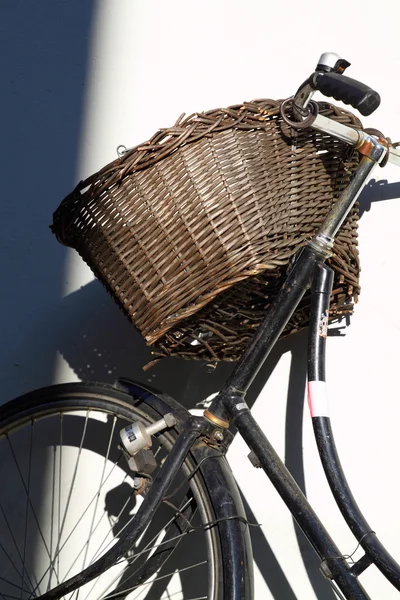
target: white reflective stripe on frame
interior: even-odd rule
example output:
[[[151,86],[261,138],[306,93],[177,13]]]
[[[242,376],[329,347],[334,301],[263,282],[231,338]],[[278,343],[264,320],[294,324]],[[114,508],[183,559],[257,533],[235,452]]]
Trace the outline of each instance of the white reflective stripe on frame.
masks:
[[[329,417],[329,406],[328,399],[326,382],[322,381],[309,381],[308,384],[308,403],[310,411],[311,417]]]

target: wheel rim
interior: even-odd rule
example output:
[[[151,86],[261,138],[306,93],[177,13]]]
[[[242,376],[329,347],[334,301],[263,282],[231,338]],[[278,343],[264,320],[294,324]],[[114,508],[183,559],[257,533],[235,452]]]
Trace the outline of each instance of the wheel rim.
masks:
[[[0,598],[7,600],[28,600],[39,596],[80,571],[116,542],[141,503],[141,497],[134,494],[134,479],[117,444],[119,430],[130,420],[122,411],[69,409],[50,414],[51,408],[43,407],[38,418],[32,419],[28,413],[12,427],[1,430],[0,445],[0,481],[7,482],[0,492],[0,554],[4,555],[0,563]],[[210,520],[207,507],[199,503],[197,514],[190,514],[200,492],[194,477],[191,487],[194,497],[186,497],[182,489],[162,504],[163,521],[154,521],[139,541],[136,550],[96,580],[85,585],[69,597],[84,600],[94,600],[98,598],[128,598],[132,600],[170,598],[216,598],[215,564],[209,565],[214,556],[211,535],[206,533],[207,553],[183,564],[178,572],[178,562],[197,551],[202,530],[200,516],[203,523]],[[132,585],[143,571],[142,560],[147,557],[156,562],[169,545],[174,546],[177,542],[165,539],[165,523],[170,523],[168,534],[179,542],[160,572],[142,581],[139,587]],[[176,508],[182,509],[184,521],[190,515],[191,525],[197,529],[189,535],[176,531],[176,537],[171,532],[176,522]],[[156,447],[157,460],[161,460],[171,441],[167,436],[160,436],[163,444]],[[201,582],[208,578],[208,585],[201,588]],[[146,420],[141,412],[137,410],[139,418]]]

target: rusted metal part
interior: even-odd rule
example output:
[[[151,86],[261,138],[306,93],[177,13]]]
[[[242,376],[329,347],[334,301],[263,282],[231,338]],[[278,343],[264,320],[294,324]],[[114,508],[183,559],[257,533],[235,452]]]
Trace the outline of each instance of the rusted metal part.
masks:
[[[356,146],[357,151],[361,154],[369,157],[374,146],[370,137],[369,139],[367,139],[361,140],[360,145]]]
[[[387,151],[383,159],[379,163],[381,167],[387,166],[386,165],[390,159],[390,150],[395,148],[396,144],[393,144],[390,138],[385,136],[381,131],[373,128],[366,128],[363,132],[369,135],[376,137],[379,144],[385,147]]]
[[[135,495],[138,495],[145,496],[148,492],[151,487],[152,483],[152,479],[151,479],[147,477],[137,477],[136,479],[135,477]],[[137,484],[138,487],[136,487]]]
[[[360,139],[359,143],[355,145],[355,149],[361,154],[369,158],[377,163],[381,163],[384,159],[386,154],[388,154],[388,147],[389,145],[387,140],[380,137],[376,139],[364,131],[360,133]]]

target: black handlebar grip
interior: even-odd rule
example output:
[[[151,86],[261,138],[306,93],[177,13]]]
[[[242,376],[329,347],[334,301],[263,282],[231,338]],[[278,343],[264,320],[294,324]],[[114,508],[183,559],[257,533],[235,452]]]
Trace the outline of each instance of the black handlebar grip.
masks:
[[[378,93],[362,83],[343,75],[333,72],[315,72],[311,78],[310,84],[316,90],[327,96],[350,105],[359,111],[363,116],[367,116],[373,113],[378,107],[380,103],[380,97]]]

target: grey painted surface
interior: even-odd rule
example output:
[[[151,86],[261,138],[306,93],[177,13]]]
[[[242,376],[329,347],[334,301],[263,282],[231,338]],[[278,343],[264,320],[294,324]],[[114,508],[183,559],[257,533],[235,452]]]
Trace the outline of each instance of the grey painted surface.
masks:
[[[48,0],[39,2],[2,2],[0,9],[0,29],[1,125],[2,141],[0,152],[2,183],[0,206],[0,270],[1,274],[0,317],[1,344],[0,353],[0,379],[3,401],[30,389],[52,383],[55,354],[59,332],[54,329],[53,316],[59,306],[62,287],[65,251],[55,240],[48,227],[53,210],[75,183],[77,154],[80,132],[93,7],[93,2],[55,2]]]

